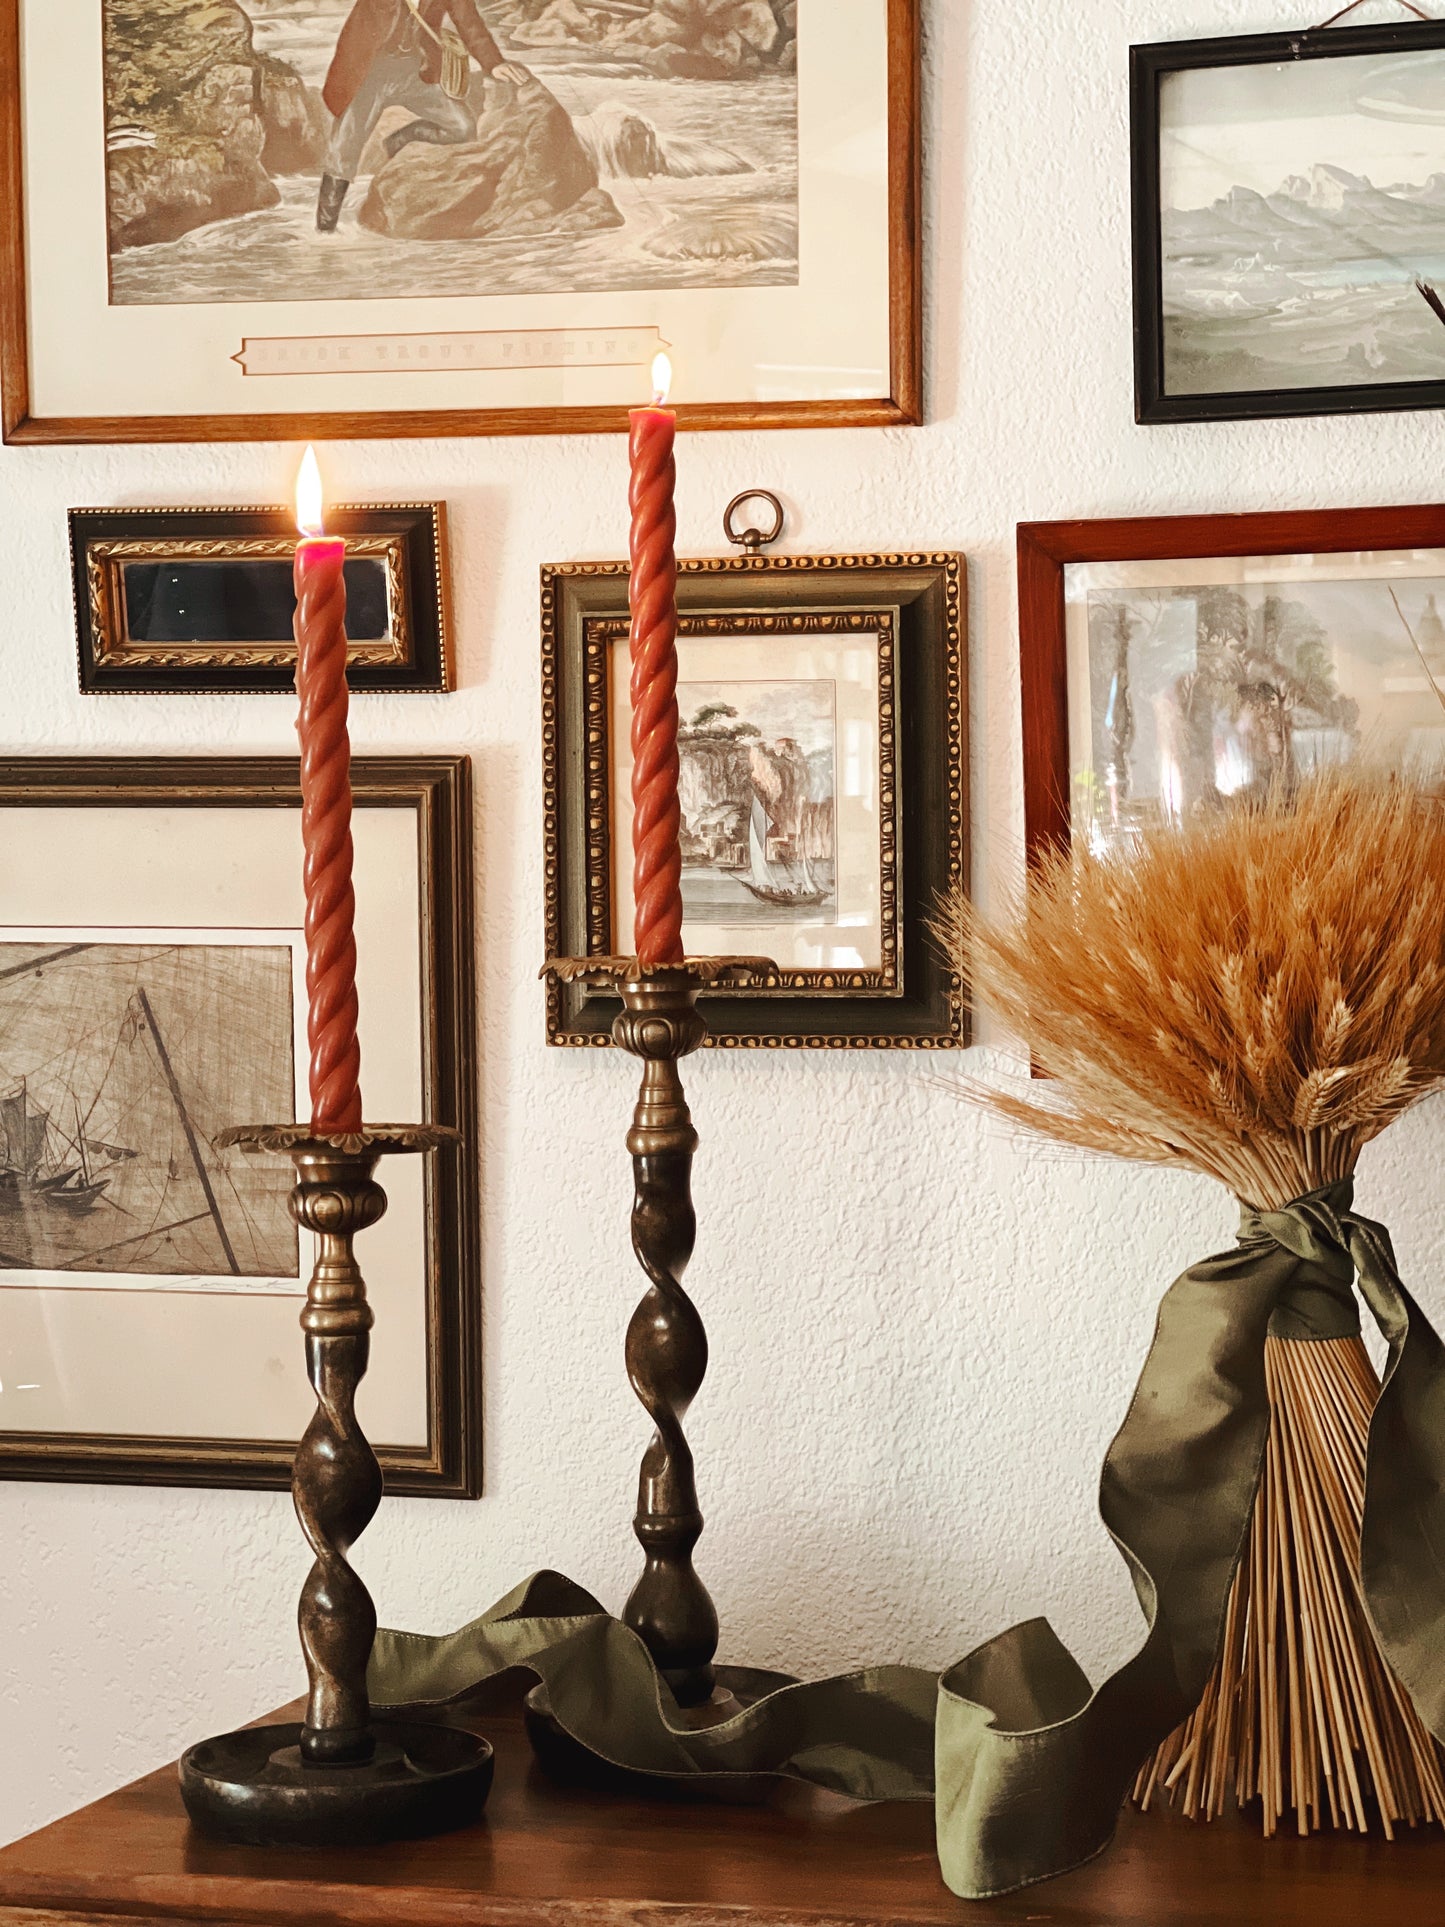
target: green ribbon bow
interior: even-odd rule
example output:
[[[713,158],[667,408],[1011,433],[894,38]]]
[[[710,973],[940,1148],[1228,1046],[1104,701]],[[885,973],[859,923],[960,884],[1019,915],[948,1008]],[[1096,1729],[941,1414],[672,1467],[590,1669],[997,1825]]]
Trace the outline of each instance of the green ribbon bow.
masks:
[[[671,1703],[641,1642],[587,1594],[557,1574],[540,1574],[463,1631],[437,1640],[393,1631],[378,1634],[370,1685],[377,1704],[442,1703],[510,1667],[527,1667],[543,1680],[552,1712],[577,1740],[613,1763],[660,1776],[784,1774],[864,1799],[936,1797],[938,1852],[946,1884],[965,1898],[982,1899],[1071,1869],[1105,1848],[1139,1765],[1198,1704],[1218,1649],[1230,1586],[1248,1531],[1270,1423],[1262,1349],[1266,1334],[1298,1342],[1357,1334],[1356,1279],[1388,1344],[1390,1357],[1370,1432],[1360,1570],[1367,1610],[1383,1651],[1431,1733],[1445,1739],[1445,1385],[1441,1341],[1400,1282],[1386,1231],[1353,1213],[1349,1180],[1270,1213],[1244,1210],[1237,1249],[1189,1268],[1166,1293],[1138,1388],[1102,1469],[1100,1512],[1129,1567],[1148,1628],[1141,1650],[1096,1690],[1044,1620],[1028,1621],[979,1648],[937,1680],[917,1668],[884,1667],[805,1685],[778,1675],[776,1689],[726,1724],[695,1734],[673,1724]]]

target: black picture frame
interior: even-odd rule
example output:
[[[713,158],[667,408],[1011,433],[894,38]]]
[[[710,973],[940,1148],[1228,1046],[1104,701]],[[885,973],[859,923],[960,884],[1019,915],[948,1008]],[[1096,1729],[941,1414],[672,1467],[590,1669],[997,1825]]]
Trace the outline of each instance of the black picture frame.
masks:
[[[928,929],[942,897],[969,882],[968,686],[965,559],[951,552],[836,556],[748,555],[679,562],[678,606],[682,633],[814,634],[832,629],[878,630],[888,666],[880,681],[880,794],[896,804],[898,832],[882,894],[885,910],[885,972],[786,972],[780,987],[702,995],[712,1048],[954,1050],[971,1041],[964,985]],[[628,620],[628,567],[623,561],[550,566],[542,570],[546,942],[548,957],[582,958],[627,952],[631,935],[613,929],[614,846],[630,832],[610,819],[612,693],[608,666]],[[607,1047],[620,1001],[601,989],[548,977],[546,995],[547,1042],[565,1048]]]
[[[421,1297],[425,1307],[427,1443],[410,1447],[373,1442],[391,1495],[471,1500],[482,1494],[480,1182],[477,1115],[472,764],[464,755],[358,757],[350,767],[357,806],[408,812],[415,820],[420,923],[416,933],[421,1001],[420,1066],[424,1120],[455,1127],[458,1139],[425,1154]],[[216,809],[295,813],[297,873],[301,862],[299,772],[294,758],[206,757],[120,758],[36,757],[0,761],[0,810]],[[295,1440],[0,1430],[0,1480],[254,1489],[289,1488]],[[387,1342],[380,1326],[374,1344]]]
[[[1165,75],[1188,69],[1243,66],[1445,49],[1445,21],[1412,22],[1225,37],[1136,45],[1130,49],[1131,156],[1135,396],[1135,419],[1142,425],[1405,411],[1445,407],[1445,379],[1186,394],[1166,392],[1165,379],[1160,170],[1160,88]]]
[[[76,508],[68,515],[80,688],[86,694],[287,693],[294,688],[295,645],[290,636],[290,567],[297,536],[293,509],[278,507]],[[373,617],[364,634],[353,629],[348,657],[349,684],[354,693],[445,693],[454,687],[447,585],[447,529],[445,503],[328,506],[327,531],[348,538],[348,576],[356,609],[356,570],[374,574]],[[193,612],[188,629],[183,608],[168,610],[161,634],[134,636],[127,589],[140,572],[173,582],[224,567],[237,572],[232,587],[244,585],[250,613],[264,617],[265,636],[230,631],[246,626],[240,602],[229,611],[213,608],[203,628]]]

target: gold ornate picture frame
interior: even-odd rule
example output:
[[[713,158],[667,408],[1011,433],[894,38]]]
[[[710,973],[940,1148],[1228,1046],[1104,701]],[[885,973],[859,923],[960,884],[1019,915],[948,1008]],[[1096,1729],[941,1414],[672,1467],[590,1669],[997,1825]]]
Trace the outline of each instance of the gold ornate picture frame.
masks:
[[[962,557],[933,553],[866,557],[742,556],[680,563],[679,634],[685,938],[690,954],[762,953],[778,965],[765,987],[705,994],[711,1044],[735,1048],[956,1048],[969,1041],[964,989],[928,935],[927,923],[942,892],[968,882],[966,591]],[[585,958],[625,952],[631,923],[627,679],[627,568],[623,562],[550,566],[542,572],[547,942],[550,955]],[[606,1046],[616,1002],[590,984],[548,983],[547,1040],[561,1047]]]
[[[195,509],[74,509],[69,515],[80,684],[85,693],[285,692],[294,677],[292,562],[297,536],[292,511],[279,507]],[[426,503],[340,506],[328,514],[328,526],[347,539],[349,678],[353,691],[438,692],[453,688],[447,597],[445,505]]]

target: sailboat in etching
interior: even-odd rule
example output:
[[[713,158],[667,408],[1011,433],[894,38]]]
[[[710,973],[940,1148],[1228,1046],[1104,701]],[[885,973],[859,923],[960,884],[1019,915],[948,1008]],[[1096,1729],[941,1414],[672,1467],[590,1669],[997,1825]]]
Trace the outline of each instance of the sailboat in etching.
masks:
[[[828,887],[818,882],[805,855],[793,860],[781,860],[769,855],[769,846],[772,827],[760,798],[754,793],[749,822],[749,873],[739,875],[738,880],[751,895],[762,902],[801,910],[822,904],[829,895]]]
[[[22,1077],[17,1091],[0,1099],[0,1197],[17,1200],[23,1188],[44,1202],[75,1213],[86,1213],[98,1203],[111,1182],[109,1176],[96,1176],[91,1154],[95,1152],[111,1165],[136,1157],[136,1151],[87,1140],[78,1100],[72,1098],[75,1128],[73,1136],[66,1133],[46,1109],[31,1104],[26,1079]]]

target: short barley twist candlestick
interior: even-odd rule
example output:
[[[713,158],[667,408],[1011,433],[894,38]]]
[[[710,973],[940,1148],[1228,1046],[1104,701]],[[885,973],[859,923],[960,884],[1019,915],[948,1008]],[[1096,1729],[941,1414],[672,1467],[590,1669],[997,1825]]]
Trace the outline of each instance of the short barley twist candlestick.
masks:
[[[183,1797],[193,1821],[211,1833],[250,1844],[324,1846],[430,1834],[467,1824],[482,1811],[493,1772],[488,1743],[452,1727],[373,1717],[365,1681],[377,1624],[374,1604],[346,1555],[374,1516],[384,1491],[381,1469],[355,1415],[355,1397],[368,1365],[373,1315],[353,1248],[356,1235],[382,1218],[387,1200],[373,1173],[381,1155],[431,1151],[457,1134],[438,1127],[397,1126],[327,1134],[305,1124],[232,1129],[220,1142],[290,1155],[298,1173],[289,1208],[298,1223],[318,1236],[320,1247],[301,1320],[317,1410],[295,1455],[292,1486],[296,1510],[316,1558],[302,1592],[298,1618],[310,1689],[304,1722],[227,1734],[190,1748],[179,1767]]]
[[[304,568],[300,556],[296,570],[299,714],[309,1010],[308,1021],[313,1116],[335,1130],[354,1131],[361,1129],[354,892],[352,880],[351,790],[345,641],[346,593],[343,574]]]
[[[715,1607],[691,1560],[703,1528],[692,1453],[681,1424],[707,1372],[708,1348],[702,1318],[680,1283],[697,1236],[690,1180],[697,1141],[677,1064],[704,1043],[708,1027],[696,1003],[702,989],[757,986],[776,976],[776,965],[762,958],[693,959],[650,965],[635,959],[554,960],[546,969],[566,981],[584,981],[616,990],[624,1006],[613,1027],[614,1042],[643,1062],[641,1086],[627,1143],[635,1170],[631,1242],[651,1285],[629,1324],[625,1351],[630,1382],[656,1427],[642,1463],[634,1530],[645,1554],[645,1566],[621,1617],[646,1645],[684,1716],[704,1725],[738,1710],[729,1687],[746,1692],[746,1675],[727,1668],[720,1689],[713,1665],[720,1633]],[[546,1762],[572,1772],[578,1759],[548,1713],[544,1694],[532,1695],[530,1731]]]
[[[317,1559],[304,1585],[297,1617],[311,1691],[299,1746],[305,1760],[335,1764],[366,1762],[376,1751],[364,1678],[377,1627],[373,1601],[345,1555],[375,1517],[384,1489],[380,1466],[357,1421],[354,1396],[368,1365],[373,1314],[352,1248],[354,1235],[378,1222],[387,1207],[384,1193],[372,1177],[376,1151],[293,1151],[298,1175],[291,1208],[298,1223],[320,1237],[321,1248],[301,1322],[306,1338],[308,1370],[318,1408],[299,1446],[293,1471],[296,1511]]]

